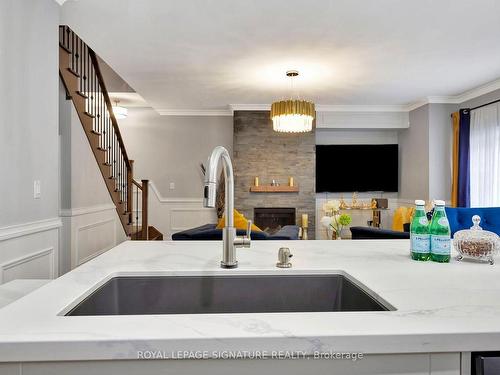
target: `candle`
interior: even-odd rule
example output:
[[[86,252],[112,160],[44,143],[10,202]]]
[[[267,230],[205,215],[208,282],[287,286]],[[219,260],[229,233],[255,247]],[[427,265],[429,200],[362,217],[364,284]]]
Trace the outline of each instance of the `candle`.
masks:
[[[292,187],[294,186],[294,179],[293,177],[289,177],[289,186]]]
[[[259,177],[255,177],[254,180],[254,186],[257,186],[255,187],[259,186]]]
[[[302,226],[303,228],[307,228],[308,226],[308,214],[302,214]]]

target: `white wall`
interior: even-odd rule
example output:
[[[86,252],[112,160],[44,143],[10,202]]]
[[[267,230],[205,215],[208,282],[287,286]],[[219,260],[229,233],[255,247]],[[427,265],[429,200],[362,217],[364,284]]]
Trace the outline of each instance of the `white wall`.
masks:
[[[160,116],[152,108],[130,108],[127,119],[118,121],[129,157],[134,160],[134,175],[136,179],[148,179],[153,183],[149,203],[150,215],[149,222],[163,233],[165,239],[170,239],[170,234],[210,222],[215,222],[216,218],[213,210],[204,209],[202,205],[203,175],[198,164],[205,163],[214,146],[223,145],[232,153],[233,135],[233,116]],[[174,189],[169,188],[171,183],[175,185]]]
[[[60,273],[64,273],[113,247],[127,238],[98,166],[72,101],[66,100],[64,88],[61,81],[59,91],[59,119],[61,138],[61,213],[63,225],[61,239],[61,250],[59,259]]]
[[[0,96],[0,168],[2,179],[0,189],[0,283],[16,278],[51,278],[57,275],[58,268],[59,192],[58,101],[58,36],[59,6],[52,0],[2,0],[0,4]],[[41,199],[33,199],[33,180],[41,180]]]

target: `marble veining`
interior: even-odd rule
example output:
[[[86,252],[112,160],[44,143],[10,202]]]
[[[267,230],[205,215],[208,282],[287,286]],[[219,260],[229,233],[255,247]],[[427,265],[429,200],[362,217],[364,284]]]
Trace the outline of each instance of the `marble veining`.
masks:
[[[167,353],[182,351],[220,351],[224,350],[269,351],[283,350],[310,353],[317,351],[351,351],[367,353],[401,353],[497,350],[500,339],[500,268],[496,265],[452,261],[449,265],[409,260],[407,240],[375,241],[253,241],[251,249],[238,249],[239,268],[232,270],[220,270],[221,242],[125,242],[0,310],[0,361],[40,361],[118,359],[137,359],[138,351],[160,351]],[[183,275],[329,273],[333,272],[347,273],[397,309],[396,311],[232,314],[116,316],[62,316],[76,303],[108,279],[117,275]],[[289,246],[294,255],[292,269],[275,268],[279,246]]]

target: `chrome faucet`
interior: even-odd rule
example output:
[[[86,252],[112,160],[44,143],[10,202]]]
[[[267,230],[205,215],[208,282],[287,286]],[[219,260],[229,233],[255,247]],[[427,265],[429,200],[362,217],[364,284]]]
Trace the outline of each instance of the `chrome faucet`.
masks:
[[[225,180],[225,202],[224,207],[225,225],[223,229],[223,257],[221,264],[221,268],[236,268],[238,263],[236,259],[236,248],[241,247],[250,247],[251,243],[250,235],[252,222],[248,220],[248,225],[246,235],[241,237],[236,235],[236,229],[234,226],[234,177],[232,164],[230,156],[227,150],[221,146],[216,146],[208,160],[205,176],[204,191],[204,207],[215,208],[217,179],[217,172],[220,161],[223,160],[223,168]]]

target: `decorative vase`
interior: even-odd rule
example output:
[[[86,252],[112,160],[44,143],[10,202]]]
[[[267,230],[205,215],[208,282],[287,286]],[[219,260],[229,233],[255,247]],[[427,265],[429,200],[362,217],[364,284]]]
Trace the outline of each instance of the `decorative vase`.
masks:
[[[339,233],[336,232],[338,231],[333,230],[332,233],[332,240],[341,240],[341,237]]]

